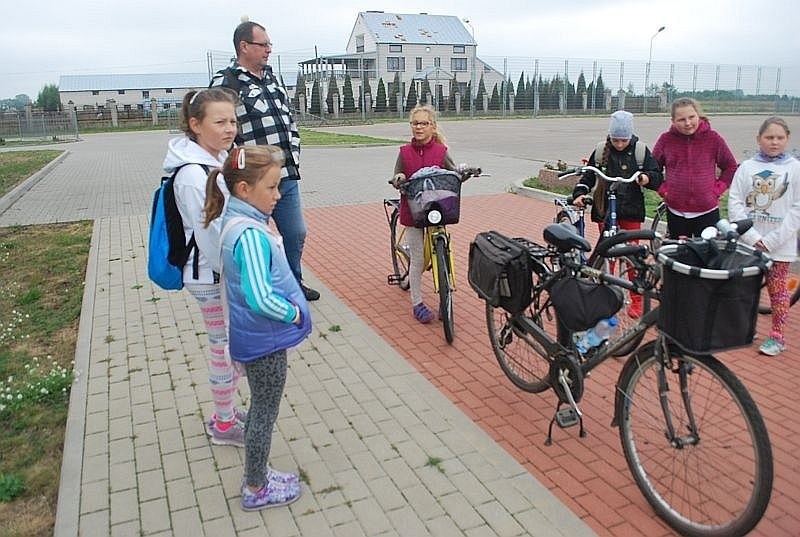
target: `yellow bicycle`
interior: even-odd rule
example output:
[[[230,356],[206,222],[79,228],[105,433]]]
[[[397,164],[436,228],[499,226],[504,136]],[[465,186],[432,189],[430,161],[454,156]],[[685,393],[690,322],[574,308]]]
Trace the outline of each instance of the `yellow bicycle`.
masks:
[[[442,321],[446,341],[452,344],[454,337],[454,328],[452,294],[456,288],[453,251],[446,225],[459,221],[461,183],[471,177],[481,175],[481,168],[467,168],[459,173],[437,168],[423,168],[399,187],[407,197],[416,226],[424,229],[424,268],[433,272],[434,288],[439,297],[439,316]],[[400,199],[384,199],[384,209],[390,230],[391,250],[393,273],[388,275],[387,281],[391,285],[397,285],[405,291],[409,288],[409,275],[410,252],[405,240],[405,227],[399,224]]]

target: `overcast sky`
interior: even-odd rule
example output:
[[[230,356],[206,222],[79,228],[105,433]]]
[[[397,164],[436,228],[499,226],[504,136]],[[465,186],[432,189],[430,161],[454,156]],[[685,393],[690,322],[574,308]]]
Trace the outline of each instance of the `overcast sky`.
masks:
[[[800,96],[800,14],[796,0],[648,0],[575,0],[564,2],[533,0],[458,0],[379,2],[344,0],[301,0],[277,2],[226,0],[138,0],[134,2],[84,0],[39,0],[30,6],[19,3],[3,7],[0,37],[0,100],[24,93],[35,99],[44,84],[58,84],[59,75],[164,72],[207,72],[206,51],[232,51],[232,32],[244,14],[265,26],[275,45],[272,62],[280,56],[286,64],[313,57],[315,45],[320,55],[343,53],[359,11],[376,10],[398,13],[428,13],[469,18],[475,32],[479,57],[584,58],[646,62],[652,41],[653,64],[666,61],[781,67],[780,91]],[[775,91],[774,76],[762,86],[762,93]],[[667,28],[651,40],[660,25]]]

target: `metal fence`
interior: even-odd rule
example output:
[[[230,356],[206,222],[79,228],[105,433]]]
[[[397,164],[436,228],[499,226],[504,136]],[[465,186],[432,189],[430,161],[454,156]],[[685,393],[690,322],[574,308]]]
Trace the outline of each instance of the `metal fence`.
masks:
[[[8,140],[23,140],[62,141],[78,139],[78,126],[67,113],[53,112],[31,111],[30,113],[14,111],[0,112],[0,145]]]
[[[476,108],[483,114],[531,114],[544,113],[578,114],[607,113],[608,109],[624,108],[636,113],[665,112],[676,96],[689,96],[699,99],[708,113],[769,113],[800,114],[800,67],[789,67],[758,65],[710,64],[683,62],[647,61],[598,59],[485,56],[479,54],[479,58],[501,74],[507,82],[498,88],[486,87],[486,94],[490,97],[497,90],[500,105],[483,111],[484,102],[476,100]],[[314,48],[273,54],[271,61],[274,72],[290,87],[296,83],[299,63],[315,57]],[[233,53],[225,51],[208,51],[207,56],[209,76],[230,63]],[[322,100],[327,86],[321,85]],[[371,81],[372,88],[377,88],[377,81]],[[515,97],[512,111],[510,95]],[[527,87],[520,92],[521,84]]]

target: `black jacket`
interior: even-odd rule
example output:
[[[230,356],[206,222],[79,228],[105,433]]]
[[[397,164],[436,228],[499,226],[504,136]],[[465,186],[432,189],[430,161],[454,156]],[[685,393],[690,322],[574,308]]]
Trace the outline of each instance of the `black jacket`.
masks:
[[[617,220],[621,220],[643,222],[645,218],[645,208],[642,187],[635,183],[616,183]],[[634,148],[639,138],[634,135],[626,149],[620,152],[612,147],[608,157],[608,162],[604,172],[610,177],[629,177],[639,168],[635,156]],[[648,176],[649,181],[645,188],[657,191],[662,182],[663,178],[660,167],[647,147],[641,170]],[[595,188],[597,180],[596,174],[592,172],[586,172],[573,190],[573,197],[586,194]],[[600,204],[596,203],[592,206],[591,219],[595,222],[602,222],[606,215],[605,203]],[[602,160],[602,154],[596,156],[594,151],[589,159],[588,164],[603,169],[597,162]],[[613,183],[600,179],[605,184],[597,186],[605,188]]]

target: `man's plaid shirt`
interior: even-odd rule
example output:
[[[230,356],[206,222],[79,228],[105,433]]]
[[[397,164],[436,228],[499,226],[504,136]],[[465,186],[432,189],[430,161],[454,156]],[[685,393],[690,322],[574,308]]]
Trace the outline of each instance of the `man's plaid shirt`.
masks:
[[[300,139],[296,123],[291,112],[288,94],[273,74],[271,67],[267,66],[259,79],[235,61],[225,70],[217,71],[209,86],[230,86],[225,78],[225,71],[230,70],[235,73],[240,85],[239,90],[240,103],[236,111],[239,124],[239,134],[236,140],[236,144],[270,144],[283,148],[287,160],[281,172],[281,178],[300,180],[299,171]]]

